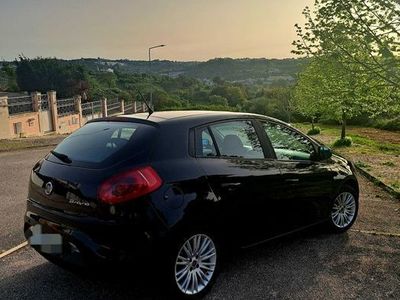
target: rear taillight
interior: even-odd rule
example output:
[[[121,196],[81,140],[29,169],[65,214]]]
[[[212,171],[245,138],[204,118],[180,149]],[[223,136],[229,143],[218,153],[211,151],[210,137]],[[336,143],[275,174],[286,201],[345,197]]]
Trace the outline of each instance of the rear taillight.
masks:
[[[126,171],[110,178],[102,183],[98,191],[98,196],[101,201],[110,204],[115,204],[135,199],[150,193],[154,191],[160,187],[162,183],[161,179],[153,168],[149,166],[139,168]]]

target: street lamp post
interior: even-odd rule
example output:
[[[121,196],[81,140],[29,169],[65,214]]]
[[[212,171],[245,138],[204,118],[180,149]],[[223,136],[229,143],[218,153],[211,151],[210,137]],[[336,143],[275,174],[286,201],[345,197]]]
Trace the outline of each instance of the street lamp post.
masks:
[[[149,65],[149,74],[151,77],[151,50],[157,48],[164,47],[167,45],[162,44],[160,45],[153,46],[148,49]],[[150,105],[154,110],[152,95],[152,89],[151,87],[150,94]]]

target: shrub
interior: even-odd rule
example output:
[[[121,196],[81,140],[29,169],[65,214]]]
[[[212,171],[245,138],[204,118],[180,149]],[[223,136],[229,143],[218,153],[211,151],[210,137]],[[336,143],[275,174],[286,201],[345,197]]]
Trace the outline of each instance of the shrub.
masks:
[[[375,127],[386,130],[393,131],[400,131],[400,118],[394,118],[396,119],[386,120],[382,120],[376,123],[375,126]]]
[[[311,129],[306,133],[309,135],[315,135],[320,134],[321,130],[320,127],[315,127]]]
[[[333,147],[350,147],[352,144],[352,139],[349,137],[344,137],[346,138],[336,140],[333,144]]]

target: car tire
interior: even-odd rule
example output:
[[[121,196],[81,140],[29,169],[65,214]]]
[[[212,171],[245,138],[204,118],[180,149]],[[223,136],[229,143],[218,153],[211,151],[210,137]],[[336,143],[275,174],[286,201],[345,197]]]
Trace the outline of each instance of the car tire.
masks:
[[[202,299],[208,292],[214,283],[218,273],[221,259],[219,243],[213,234],[203,231],[198,231],[183,235],[181,238],[176,240],[175,246],[173,246],[168,259],[167,273],[169,285],[168,288],[171,299]]]
[[[328,227],[331,232],[336,233],[342,233],[348,230],[354,223],[357,217],[359,207],[358,194],[356,190],[353,187],[345,185],[334,198],[331,204],[331,208],[329,214]]]

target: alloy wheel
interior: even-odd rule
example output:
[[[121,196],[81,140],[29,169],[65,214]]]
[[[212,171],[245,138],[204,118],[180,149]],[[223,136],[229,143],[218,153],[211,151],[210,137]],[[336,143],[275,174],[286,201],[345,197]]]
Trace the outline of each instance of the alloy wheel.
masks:
[[[196,234],[185,241],[178,253],[175,264],[175,280],[180,290],[187,295],[193,295],[202,291],[210,282],[215,271],[217,259],[217,251],[213,240],[208,236],[204,234]]]
[[[351,193],[347,192],[342,192],[337,196],[335,200],[332,208],[331,215],[332,221],[335,226],[339,228],[344,228],[350,225],[355,217],[356,211],[356,202],[355,198]]]

